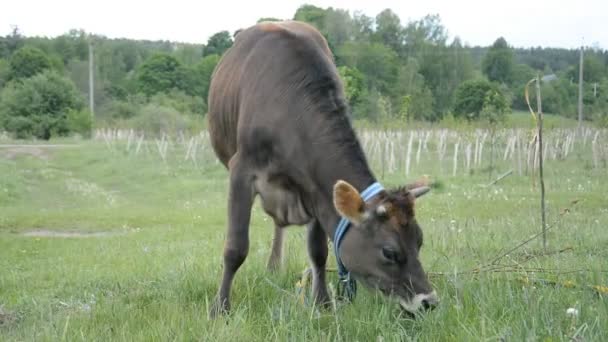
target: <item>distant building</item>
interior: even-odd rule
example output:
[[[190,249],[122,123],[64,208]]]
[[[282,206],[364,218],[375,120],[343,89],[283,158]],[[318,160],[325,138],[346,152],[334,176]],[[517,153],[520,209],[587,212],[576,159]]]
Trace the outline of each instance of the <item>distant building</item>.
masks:
[[[554,74],[550,74],[542,77],[542,82],[550,82],[555,81],[559,78]]]

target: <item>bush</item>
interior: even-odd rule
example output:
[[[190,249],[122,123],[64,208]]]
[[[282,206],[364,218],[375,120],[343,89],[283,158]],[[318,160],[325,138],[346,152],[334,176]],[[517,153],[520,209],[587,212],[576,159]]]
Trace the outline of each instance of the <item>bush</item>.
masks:
[[[483,79],[476,80],[471,80],[464,82],[456,89],[455,94],[454,115],[465,117],[472,121],[480,118],[480,115],[484,107],[492,106],[500,109],[508,105],[508,101],[497,86],[495,84]],[[487,102],[491,100],[491,104]]]
[[[179,112],[186,115],[197,114],[204,115],[207,110],[206,104],[202,97],[196,96],[191,96],[182,91],[174,89],[167,93],[158,93],[150,98],[150,103],[173,108]]]
[[[171,55],[164,53],[156,53],[148,59],[137,69],[136,80],[138,91],[150,96],[160,92],[167,92],[174,88],[179,89],[187,89],[189,85],[187,84],[188,76],[186,70],[176,58]]]
[[[149,134],[160,136],[163,132],[172,135],[184,132],[198,133],[203,127],[203,117],[199,115],[185,115],[173,108],[151,103],[144,106],[139,114],[126,122],[126,127],[141,130]]]
[[[65,135],[69,134],[68,113],[73,110],[79,111],[84,107],[84,103],[73,83],[68,79],[59,75],[52,71],[46,71],[32,77],[18,81],[11,81],[2,91],[0,95],[0,125],[20,138],[27,138],[32,136],[42,139],[47,139],[55,135]]]
[[[41,50],[37,48],[29,46],[25,46],[16,51],[12,56],[10,60],[10,66],[9,79],[22,79],[31,77],[43,71],[51,68],[51,61],[47,55]]]
[[[92,123],[92,119],[91,115],[89,111],[77,110],[70,110],[67,114],[67,124],[69,132],[77,133],[85,137],[89,138],[91,135]]]
[[[15,117],[6,119],[5,128],[8,131],[14,133],[17,139],[24,139],[28,138],[32,136],[34,132],[34,122],[30,118],[24,117]]]
[[[111,100],[107,102],[100,107],[99,112],[100,116],[111,121],[116,120],[125,119],[129,119],[137,115],[146,101],[136,96],[134,97],[130,97],[125,100]]]

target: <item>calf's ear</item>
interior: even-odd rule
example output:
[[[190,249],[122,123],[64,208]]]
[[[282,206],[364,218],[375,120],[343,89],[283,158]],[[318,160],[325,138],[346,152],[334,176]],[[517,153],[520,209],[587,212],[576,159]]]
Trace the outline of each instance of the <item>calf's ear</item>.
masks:
[[[334,186],[333,193],[333,200],[335,208],[339,214],[354,223],[359,223],[362,221],[365,208],[364,202],[359,193],[354,187],[347,182],[340,179]]]
[[[405,188],[416,198],[423,196],[425,194],[431,190],[430,185],[431,182],[428,176],[427,177],[426,175],[413,182],[406,185]]]

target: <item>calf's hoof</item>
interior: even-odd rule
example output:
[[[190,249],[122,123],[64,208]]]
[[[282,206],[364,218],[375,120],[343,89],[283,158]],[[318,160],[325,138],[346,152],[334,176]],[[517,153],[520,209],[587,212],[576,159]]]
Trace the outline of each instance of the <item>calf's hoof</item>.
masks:
[[[220,316],[223,316],[228,314],[230,310],[230,305],[228,299],[226,299],[222,300],[218,298],[216,298],[211,306],[209,310],[209,316],[212,320]]]

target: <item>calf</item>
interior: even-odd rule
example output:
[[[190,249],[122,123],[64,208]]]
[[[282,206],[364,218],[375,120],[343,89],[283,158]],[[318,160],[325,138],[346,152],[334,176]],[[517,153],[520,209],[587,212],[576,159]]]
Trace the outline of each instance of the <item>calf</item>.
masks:
[[[223,277],[210,313],[213,316],[230,310],[230,290],[235,274],[248,255],[250,214],[255,197],[259,195],[264,211],[275,220],[275,238],[268,267],[275,268],[279,261],[283,227],[290,225],[307,225],[307,249],[312,269],[314,301],[325,306],[329,301],[325,273],[328,254],[328,237],[332,239],[341,277],[349,277],[396,299],[405,310],[413,313],[422,308],[433,308],[439,301],[429,282],[418,257],[423,241],[423,234],[417,222],[414,209],[416,199],[428,191],[429,187],[413,184],[393,189],[384,189],[374,176],[350,122],[342,84],[326,41],[322,35],[310,25],[294,21],[261,23],[243,30],[236,36],[234,44],[222,57],[212,76],[208,101],[208,119],[211,143],[218,158],[229,171],[228,223],[224,254]]]

